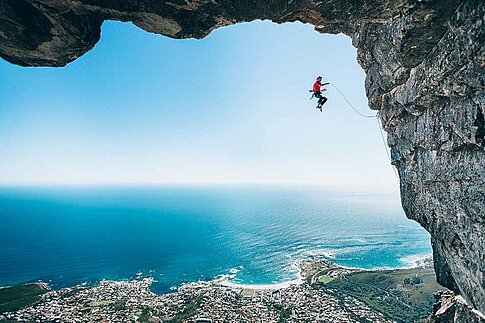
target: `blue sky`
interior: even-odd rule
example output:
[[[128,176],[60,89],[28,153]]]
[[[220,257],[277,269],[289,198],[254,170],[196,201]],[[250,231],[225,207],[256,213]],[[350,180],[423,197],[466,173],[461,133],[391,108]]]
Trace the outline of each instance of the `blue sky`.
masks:
[[[356,52],[347,36],[339,35],[320,35],[309,26],[297,23],[278,25],[267,22],[254,22],[218,29],[203,40],[176,40],[144,32],[128,23],[108,22],[103,25],[101,40],[93,50],[65,68],[22,68],[0,60],[0,184],[110,184],[151,183],[308,183],[330,187],[369,188],[375,190],[397,190],[398,184],[386,155],[376,120],[363,118],[355,114],[335,90],[330,88],[327,94],[329,99],[322,114],[316,110],[308,92],[317,74],[323,74],[325,80],[336,84],[360,111],[370,115],[363,86],[365,75],[356,61]]]

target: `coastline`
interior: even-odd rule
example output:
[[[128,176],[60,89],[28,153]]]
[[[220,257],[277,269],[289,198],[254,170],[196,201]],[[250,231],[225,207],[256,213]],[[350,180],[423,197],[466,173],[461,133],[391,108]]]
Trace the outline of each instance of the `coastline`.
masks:
[[[300,274],[298,279],[274,284],[240,284],[230,280],[235,279],[237,271],[232,269],[231,274],[221,275],[212,280],[182,284],[171,293],[159,294],[154,293],[151,288],[156,278],[138,275],[130,280],[117,281],[113,280],[103,280],[93,285],[82,284],[57,290],[42,291],[27,303],[16,305],[26,294],[26,288],[42,289],[47,285],[36,283],[11,288],[9,298],[12,304],[7,304],[0,313],[0,320],[27,321],[51,321],[62,315],[66,322],[79,319],[80,312],[91,321],[145,321],[150,318],[155,322],[167,321],[180,322],[188,319],[209,318],[221,323],[224,318],[229,318],[233,321],[248,320],[259,320],[275,322],[283,318],[301,321],[310,315],[317,321],[324,317],[339,321],[354,322],[354,317],[363,317],[373,322],[393,322],[395,317],[405,322],[425,318],[426,313],[430,313],[434,298],[432,294],[443,288],[436,284],[436,277],[433,269],[426,267],[412,269],[376,270],[349,269],[338,265],[323,257],[299,261]]]
[[[248,284],[235,282],[230,280],[235,278],[237,274],[227,275],[222,275],[224,279],[216,279],[208,282],[215,282],[223,286],[233,288],[253,290],[278,290],[287,288],[304,283],[306,279],[302,265],[306,263],[313,263],[319,261],[323,261],[327,262],[336,268],[344,269],[354,271],[373,272],[377,272],[395,270],[407,270],[419,268],[428,268],[433,266],[432,255],[418,255],[406,257],[399,259],[404,263],[409,263],[409,266],[397,267],[390,268],[385,267],[368,269],[341,265],[334,262],[335,254],[330,257],[325,253],[313,255],[305,259],[301,259],[292,265],[298,268],[297,278],[287,281],[275,283],[263,284]],[[409,261],[405,261],[404,259],[409,259]]]
[[[47,291],[48,291],[52,290],[48,283],[46,282],[40,281],[36,281],[34,282],[25,282],[20,284],[12,285],[0,286],[0,290],[4,289],[13,288],[19,286],[26,286],[33,285],[37,286],[41,289]]]
[[[370,269],[341,265],[334,262],[336,257],[333,253],[330,257],[326,252],[323,253],[314,253],[304,258],[295,261],[291,266],[297,268],[295,279],[275,283],[247,284],[243,282],[237,282],[233,281],[240,269],[229,269],[230,274],[223,274],[219,275],[213,279],[202,281],[197,281],[184,283],[178,286],[172,286],[172,292],[185,288],[212,285],[218,285],[236,289],[259,290],[279,290],[302,284],[304,283],[306,278],[304,272],[304,264],[310,264],[319,261],[325,261],[337,268],[355,271],[376,272],[394,270],[406,270],[418,268],[432,267],[432,255],[416,255],[400,258],[403,264],[409,264],[408,266],[398,267],[383,267]],[[138,272],[137,274],[127,278],[112,280],[114,279],[101,279],[97,281],[84,282],[70,286],[59,288],[58,289],[51,287],[48,283],[43,281],[27,282],[14,285],[0,286],[0,290],[3,289],[26,285],[37,285],[46,291],[55,290],[59,290],[81,286],[95,286],[103,282],[127,282],[129,281],[151,279],[151,283],[158,281],[150,275],[144,276],[142,272]],[[170,294],[168,293],[154,293],[157,295]],[[151,274],[152,270],[148,272]]]

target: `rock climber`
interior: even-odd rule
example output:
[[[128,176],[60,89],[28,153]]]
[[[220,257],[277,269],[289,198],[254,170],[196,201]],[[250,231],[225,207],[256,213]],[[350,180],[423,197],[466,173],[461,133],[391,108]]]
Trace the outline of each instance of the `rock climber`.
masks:
[[[318,98],[317,109],[320,109],[321,113],[323,111],[322,108],[325,103],[328,99],[326,97],[322,96],[322,91],[326,91],[326,90],[325,86],[330,83],[323,83],[322,85],[322,76],[318,76],[315,83],[313,85],[313,90],[312,88],[313,96]]]

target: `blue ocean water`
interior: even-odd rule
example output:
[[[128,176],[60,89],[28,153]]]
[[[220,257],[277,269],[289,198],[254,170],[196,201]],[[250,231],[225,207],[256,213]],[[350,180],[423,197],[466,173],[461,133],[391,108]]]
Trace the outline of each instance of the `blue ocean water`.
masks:
[[[172,286],[199,280],[208,280],[236,269],[240,270],[234,281],[245,284],[270,284],[296,279],[297,269],[293,264],[309,254],[333,254],[335,262],[342,265],[365,268],[393,268],[407,266],[406,259],[431,254],[429,234],[416,223],[407,219],[400,206],[399,197],[393,194],[338,192],[299,187],[239,186],[164,186],[160,187],[104,187],[0,188],[0,286],[38,280],[48,281],[55,289],[88,281],[94,282],[103,279],[127,279],[141,272],[147,276],[154,276],[158,282],[152,288],[159,293],[169,292]]]

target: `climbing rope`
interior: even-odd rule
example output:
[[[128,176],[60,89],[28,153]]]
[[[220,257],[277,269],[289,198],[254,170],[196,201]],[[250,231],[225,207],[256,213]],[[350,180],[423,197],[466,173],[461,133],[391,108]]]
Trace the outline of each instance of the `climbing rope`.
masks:
[[[377,121],[382,141],[384,145],[385,150],[391,164],[391,168],[392,168],[395,175],[398,181],[400,181],[399,175],[396,170],[394,166],[393,164],[392,166],[392,159],[390,154],[388,148],[383,132],[383,130],[381,122],[379,116],[379,112],[376,116]]]
[[[345,100],[352,109],[361,116],[363,117],[370,118],[377,118],[377,115],[367,115],[363,114],[354,107],[346,97],[340,89],[333,84],[331,83],[329,83],[330,85],[336,89]]]
[[[363,117],[368,118],[376,118],[382,141],[384,145],[384,148],[388,157],[388,158],[391,163],[391,167],[398,181],[400,180],[399,176],[395,168],[392,164],[392,159],[390,153],[389,153],[387,144],[384,136],[383,131],[382,125],[380,121],[379,112],[375,115],[366,115],[357,110],[350,102],[340,89],[332,83],[327,83],[336,89],[345,100],[349,106],[350,107],[358,114]]]

